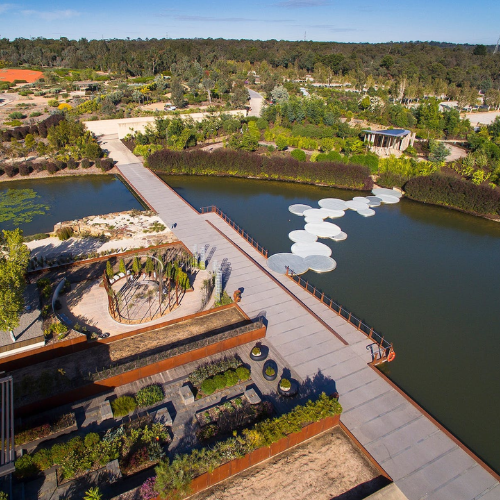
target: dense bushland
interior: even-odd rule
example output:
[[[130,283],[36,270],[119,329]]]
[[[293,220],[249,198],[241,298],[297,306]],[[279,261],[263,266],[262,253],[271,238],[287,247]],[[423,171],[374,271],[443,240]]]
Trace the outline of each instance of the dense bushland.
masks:
[[[358,165],[349,165],[333,162],[309,163],[302,162],[290,157],[264,156],[226,149],[222,149],[209,153],[204,151],[182,152],[167,150],[163,150],[153,153],[148,159],[148,166],[155,171],[170,174],[215,175],[246,177],[253,177],[261,179],[279,180],[328,185],[345,188],[369,190],[373,187],[373,182],[369,175],[369,168]]]

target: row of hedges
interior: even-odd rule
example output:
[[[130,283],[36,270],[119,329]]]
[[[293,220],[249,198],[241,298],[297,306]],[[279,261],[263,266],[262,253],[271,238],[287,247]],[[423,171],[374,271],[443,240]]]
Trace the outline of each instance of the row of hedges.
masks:
[[[43,438],[72,426],[75,422],[75,418],[74,413],[68,413],[59,417],[37,425],[25,425],[15,433],[15,445],[18,446]]]
[[[18,174],[22,176],[28,176],[34,172],[36,173],[46,171],[51,174],[53,174],[64,169],[75,170],[79,168],[87,169],[94,165],[95,166],[105,172],[111,170],[114,166],[113,160],[109,158],[102,159],[98,159],[93,162],[85,158],[78,162],[71,158],[67,162],[60,160],[33,163],[31,162],[23,162],[15,164],[8,164],[4,163],[0,164],[0,175],[4,174],[8,177],[13,177]]]
[[[150,155],[148,159],[148,166],[153,170],[169,174],[220,175],[300,182],[327,185],[345,188],[369,190],[374,186],[368,168],[364,166],[335,162],[307,163],[301,162],[291,157],[262,156],[245,152],[226,149],[219,149],[211,153],[200,150],[188,152],[183,151],[161,150]]]
[[[227,387],[231,387],[237,384],[241,381],[247,381],[250,377],[250,370],[244,366],[240,366],[234,370],[231,369],[206,379],[201,383],[200,388],[203,395],[209,396],[216,391],[224,389]]]
[[[408,198],[426,203],[430,203],[450,207],[474,214],[479,215],[500,215],[500,191],[484,185],[476,185],[458,178],[445,175],[435,174],[427,176],[415,177],[409,180],[404,186],[405,193]]]
[[[114,417],[121,417],[127,415],[133,411],[138,407],[141,408],[148,407],[161,401],[164,399],[164,393],[161,386],[154,384],[141,389],[133,396],[122,396],[112,401],[111,405]]]
[[[193,450],[190,454],[178,455],[171,462],[167,459],[156,467],[156,478],[149,478],[140,489],[143,499],[153,499],[155,493],[162,498],[171,498],[172,494],[176,493],[178,498],[188,493],[191,481],[197,477],[235,459],[242,458],[247,454],[261,447],[268,446],[293,433],[298,432],[307,425],[341,413],[342,408],[337,399],[328,397],[323,392],[315,402],[309,401],[304,405],[299,405],[288,413],[276,418],[266,420],[257,424],[251,429],[244,430],[242,434],[217,443],[207,448]]]
[[[48,129],[53,126],[55,126],[65,119],[63,114],[54,114],[34,125],[28,126],[21,126],[10,129],[3,132],[1,138],[2,142],[10,142],[12,138],[19,140],[24,140],[28,134],[37,135],[43,138],[47,138]]]

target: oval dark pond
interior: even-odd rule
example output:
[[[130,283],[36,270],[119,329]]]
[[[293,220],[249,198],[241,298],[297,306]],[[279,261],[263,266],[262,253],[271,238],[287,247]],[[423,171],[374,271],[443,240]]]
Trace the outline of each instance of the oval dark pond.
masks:
[[[342,218],[334,221],[348,234],[347,240],[339,243],[322,240],[330,245],[338,265],[335,271],[325,274],[307,273],[304,277],[373,327],[395,345],[397,356],[395,361],[384,368],[385,372],[432,415],[496,470],[500,472],[500,427],[497,422],[500,411],[500,369],[498,346],[500,331],[500,224],[445,209],[403,200],[400,204],[377,207],[375,217],[364,218],[350,211]],[[290,251],[289,231],[303,228],[303,220],[287,211],[290,204],[304,203],[316,206],[319,199],[326,197],[352,198],[360,193],[343,190],[285,183],[225,178],[166,176],[165,180],[195,208],[215,204],[272,253]]]

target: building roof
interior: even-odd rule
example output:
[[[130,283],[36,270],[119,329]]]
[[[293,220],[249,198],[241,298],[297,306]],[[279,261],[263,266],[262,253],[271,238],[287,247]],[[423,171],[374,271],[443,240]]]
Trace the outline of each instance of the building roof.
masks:
[[[394,137],[404,137],[411,133],[409,130],[401,129],[389,129],[385,130],[364,130],[361,132],[368,134],[380,135]]]

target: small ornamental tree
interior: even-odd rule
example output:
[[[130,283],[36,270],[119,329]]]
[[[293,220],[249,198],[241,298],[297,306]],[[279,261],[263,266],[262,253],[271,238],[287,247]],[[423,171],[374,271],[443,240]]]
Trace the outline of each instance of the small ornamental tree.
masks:
[[[119,272],[125,274],[126,274],[126,267],[125,263],[123,259],[120,259],[119,264]]]
[[[136,276],[137,275],[140,274],[141,270],[141,265],[138,257],[134,257],[132,266],[132,270]]]
[[[108,260],[106,264],[106,273],[108,277],[108,278],[112,279],[114,275],[114,273],[113,268],[110,261]]]
[[[154,272],[155,269],[153,261],[151,257],[147,257],[146,263],[145,266],[145,270],[148,275],[151,276],[151,273]]]

